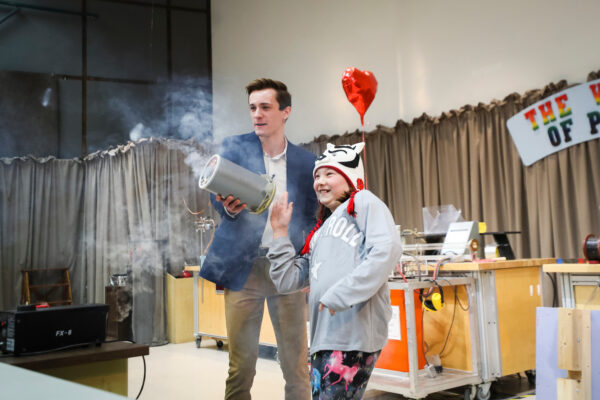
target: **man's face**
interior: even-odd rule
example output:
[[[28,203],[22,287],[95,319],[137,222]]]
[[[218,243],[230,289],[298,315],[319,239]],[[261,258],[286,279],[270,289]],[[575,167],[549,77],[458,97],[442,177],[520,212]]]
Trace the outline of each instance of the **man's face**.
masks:
[[[279,104],[276,98],[276,90],[269,88],[264,90],[253,91],[249,96],[249,107],[255,133],[261,138],[267,138],[281,134],[283,137],[285,122],[288,117],[291,110],[289,106],[282,110],[279,110]]]

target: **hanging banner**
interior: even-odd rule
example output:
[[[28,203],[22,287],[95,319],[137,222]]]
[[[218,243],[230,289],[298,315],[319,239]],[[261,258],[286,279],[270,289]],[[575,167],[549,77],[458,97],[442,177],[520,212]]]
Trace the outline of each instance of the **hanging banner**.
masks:
[[[528,166],[549,155],[579,143],[594,139],[600,138],[600,79],[569,88],[544,99],[532,105],[507,120],[507,126],[519,153],[523,163]]]

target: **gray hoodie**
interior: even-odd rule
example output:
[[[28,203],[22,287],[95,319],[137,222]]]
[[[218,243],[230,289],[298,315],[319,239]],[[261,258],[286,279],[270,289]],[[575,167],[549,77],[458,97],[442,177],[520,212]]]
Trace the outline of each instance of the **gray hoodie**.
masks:
[[[348,201],[339,206],[317,231],[311,240],[309,253],[298,257],[288,237],[278,238],[272,242],[267,255],[271,263],[270,274],[275,285],[280,293],[290,293],[310,285],[309,307],[310,317],[311,354],[323,350],[357,351],[374,352],[382,349],[387,342],[388,324],[391,317],[389,290],[387,280],[401,254],[401,244],[392,215],[385,204],[368,190],[361,190],[354,196],[356,217],[349,215],[346,209]],[[319,312],[319,303],[323,303],[328,308]],[[328,309],[335,311],[333,317]]]

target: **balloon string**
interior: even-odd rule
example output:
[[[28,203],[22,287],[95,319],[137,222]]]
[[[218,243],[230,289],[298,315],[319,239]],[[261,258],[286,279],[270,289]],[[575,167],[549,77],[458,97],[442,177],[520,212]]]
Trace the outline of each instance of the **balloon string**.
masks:
[[[366,144],[364,128],[364,123],[362,123],[362,139],[363,143],[365,143],[363,152],[364,160],[365,180],[365,189],[368,189],[367,174],[367,163]]]

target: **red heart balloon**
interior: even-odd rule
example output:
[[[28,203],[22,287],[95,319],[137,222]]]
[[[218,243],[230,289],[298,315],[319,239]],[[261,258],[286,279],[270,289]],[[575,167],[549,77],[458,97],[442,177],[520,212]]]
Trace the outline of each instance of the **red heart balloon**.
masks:
[[[349,67],[345,71],[342,78],[342,85],[349,101],[351,102],[358,112],[361,118],[361,125],[364,125],[364,115],[374,98],[377,90],[377,81],[374,76],[370,71],[362,71],[353,67]]]

